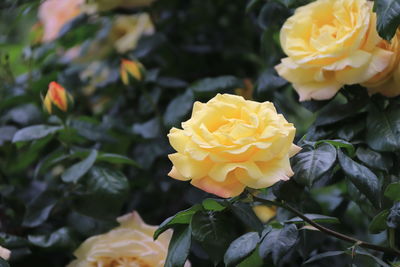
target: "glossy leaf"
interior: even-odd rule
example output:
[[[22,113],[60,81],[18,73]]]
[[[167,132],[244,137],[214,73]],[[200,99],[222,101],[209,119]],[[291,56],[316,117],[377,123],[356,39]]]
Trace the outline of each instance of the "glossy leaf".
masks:
[[[182,267],[185,263],[188,256],[191,243],[191,229],[190,225],[184,226],[176,227],[172,236],[171,240],[169,244],[167,257],[165,263],[164,267]]]
[[[202,205],[204,208],[204,209],[212,211],[221,211],[225,209],[226,207],[221,204],[218,200],[209,198],[204,200],[203,199]]]
[[[57,203],[58,197],[56,193],[52,191],[45,191],[30,202],[27,206],[25,215],[23,221],[23,226],[28,227],[35,227],[40,225],[45,222],[48,218],[52,210]]]
[[[13,143],[17,142],[26,141],[30,141],[42,138],[54,133],[58,131],[63,128],[60,126],[36,125],[33,125],[35,126],[30,126],[22,129],[16,132],[12,140]]]
[[[383,153],[377,152],[367,148],[359,147],[356,152],[357,158],[361,161],[367,166],[373,168],[384,171],[389,171],[392,166],[393,166],[393,160],[390,156],[385,153]]]
[[[92,150],[88,156],[87,157],[87,158],[73,165],[63,172],[62,176],[61,177],[64,182],[71,183],[69,182],[75,183],[83,176],[88,172],[95,162],[98,154],[97,150]]]
[[[400,109],[396,108],[393,108],[385,110],[381,110],[374,106],[370,106],[369,113],[367,119],[367,127],[366,140],[369,146],[373,149],[377,151],[394,151],[400,149]]]
[[[377,14],[377,29],[380,36],[388,41],[392,39],[395,34],[397,29],[400,24],[400,2],[397,0],[375,0],[374,9]]]
[[[376,175],[366,167],[354,161],[343,153],[342,151],[338,150],[338,154],[339,162],[343,170],[346,175],[357,188],[362,193],[368,198],[375,207],[380,208],[380,184],[378,179]]]
[[[400,182],[394,182],[396,183],[392,183],[387,186],[384,193],[385,196],[394,201],[400,201]]]
[[[387,226],[386,223],[389,212],[388,210],[383,210],[373,218],[368,228],[371,233],[376,234],[385,230],[386,230]]]
[[[277,265],[282,257],[284,255],[296,244],[298,237],[298,232],[296,226],[293,224],[287,224],[284,228],[280,229],[275,229],[268,233],[260,244],[259,249],[260,256],[265,259],[270,255],[272,256],[272,259],[275,265]]]
[[[311,187],[315,181],[316,181],[325,173],[331,169],[336,161],[336,149],[330,144],[324,143],[315,148],[307,146],[299,153],[292,159],[293,165],[293,170],[295,174],[295,180],[300,183]]]
[[[207,78],[197,81],[188,88],[193,91],[196,96],[203,97],[214,97],[218,93],[227,93],[231,92],[235,88],[240,88],[243,86],[241,80],[233,76],[222,76],[218,77],[212,78]]]
[[[243,235],[232,242],[229,247],[224,256],[224,262],[226,266],[235,266],[244,259],[252,253],[255,249],[260,239],[259,234],[256,232],[250,232]]]
[[[156,240],[161,233],[172,227],[173,227],[178,224],[190,224],[192,217],[197,211],[201,210],[201,206],[199,205],[194,205],[194,206],[186,210],[179,212],[173,216],[172,216],[168,218],[160,224],[158,228],[154,233],[153,238]]]

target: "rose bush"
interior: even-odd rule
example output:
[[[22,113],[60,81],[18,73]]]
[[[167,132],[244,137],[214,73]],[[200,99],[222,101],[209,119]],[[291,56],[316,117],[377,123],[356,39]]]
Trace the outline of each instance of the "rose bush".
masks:
[[[0,3],[0,239],[0,267],[53,266],[187,266],[190,262],[192,266],[286,267],[309,266],[397,266],[400,259],[399,155],[400,150],[399,47],[399,22],[400,7],[396,1],[331,0],[217,1],[210,0],[116,1],[90,0],[81,2],[57,0],[5,0]]]

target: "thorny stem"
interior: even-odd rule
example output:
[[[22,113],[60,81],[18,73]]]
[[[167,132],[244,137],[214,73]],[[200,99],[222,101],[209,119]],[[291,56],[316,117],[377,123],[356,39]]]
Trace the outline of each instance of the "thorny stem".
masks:
[[[381,246],[366,242],[357,239],[335,231],[325,227],[315,222],[307,217],[299,211],[289,205],[289,204],[282,202],[271,201],[252,195],[253,199],[260,202],[267,204],[281,207],[295,214],[304,221],[321,231],[327,234],[347,242],[354,243],[361,247],[378,251],[398,256],[400,256],[400,250],[393,248]]]

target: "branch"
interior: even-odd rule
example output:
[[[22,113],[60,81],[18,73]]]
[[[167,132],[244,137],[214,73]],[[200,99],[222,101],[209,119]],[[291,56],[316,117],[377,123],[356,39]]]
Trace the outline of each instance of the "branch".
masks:
[[[325,227],[315,222],[307,217],[299,211],[289,205],[285,203],[272,201],[268,200],[252,195],[253,199],[266,204],[278,206],[290,211],[295,214],[309,224],[321,231],[327,234],[347,242],[354,243],[361,247],[378,251],[398,256],[400,256],[400,251],[394,248],[385,247],[366,242],[360,240],[346,235],[335,231]]]

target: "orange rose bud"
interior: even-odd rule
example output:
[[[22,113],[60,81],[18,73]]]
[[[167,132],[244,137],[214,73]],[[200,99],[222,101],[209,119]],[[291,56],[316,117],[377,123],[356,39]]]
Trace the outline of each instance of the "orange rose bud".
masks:
[[[121,62],[120,73],[122,82],[126,85],[129,85],[129,78],[130,76],[134,78],[135,80],[140,81],[141,81],[143,77],[142,72],[143,67],[141,63],[137,61],[133,61],[126,59],[122,59]]]
[[[68,93],[66,89],[56,82],[52,81],[49,85],[49,87],[46,95],[44,99],[44,107],[46,111],[50,114],[54,113],[53,106],[64,112],[65,112],[69,109],[68,108],[72,102],[72,96]]]

